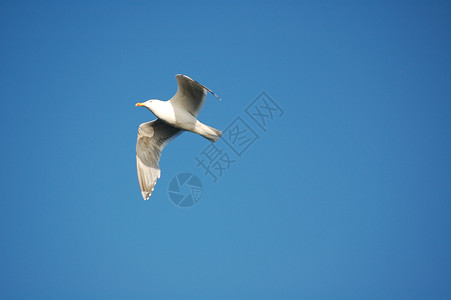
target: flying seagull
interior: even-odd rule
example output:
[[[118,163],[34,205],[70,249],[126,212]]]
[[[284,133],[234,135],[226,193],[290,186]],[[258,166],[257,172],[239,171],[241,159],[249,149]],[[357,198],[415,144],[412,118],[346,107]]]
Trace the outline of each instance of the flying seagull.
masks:
[[[218,96],[209,89],[187,76],[179,74],[176,77],[178,89],[175,95],[169,101],[163,101],[155,99],[150,99],[143,103],[137,103],[136,106],[148,108],[158,119],[140,124],[138,131],[136,150],[137,170],[139,183],[142,195],[144,200],[148,200],[152,192],[161,173],[159,165],[160,156],[163,149],[169,142],[183,132],[188,131],[199,134],[212,142],[216,142],[222,135],[221,131],[206,125],[196,119],[205,101],[207,95],[207,91],[211,93],[220,100]]]

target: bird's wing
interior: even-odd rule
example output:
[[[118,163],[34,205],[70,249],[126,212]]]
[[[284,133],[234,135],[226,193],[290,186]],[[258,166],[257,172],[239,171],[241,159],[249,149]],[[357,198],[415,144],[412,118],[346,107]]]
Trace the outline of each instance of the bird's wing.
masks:
[[[143,198],[148,200],[156,184],[157,178],[160,178],[160,171],[159,162],[162,150],[166,145],[171,140],[180,134],[182,130],[172,126],[159,119],[154,120],[154,121],[143,123],[139,126],[136,148],[137,171],[139,183]]]
[[[176,93],[170,100],[171,103],[182,107],[188,111],[194,116],[197,117],[206,99],[207,91],[211,93],[219,99],[221,100],[218,96],[209,89],[189,77],[184,75],[178,74],[176,77],[178,85],[178,89]]]

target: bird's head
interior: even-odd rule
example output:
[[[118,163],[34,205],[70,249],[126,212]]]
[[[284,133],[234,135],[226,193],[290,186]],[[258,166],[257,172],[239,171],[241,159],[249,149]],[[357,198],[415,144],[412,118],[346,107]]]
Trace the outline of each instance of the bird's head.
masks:
[[[153,112],[153,109],[157,106],[160,101],[155,99],[151,99],[141,103],[136,103],[136,105],[134,106],[141,107],[145,107],[149,109],[149,110]]]

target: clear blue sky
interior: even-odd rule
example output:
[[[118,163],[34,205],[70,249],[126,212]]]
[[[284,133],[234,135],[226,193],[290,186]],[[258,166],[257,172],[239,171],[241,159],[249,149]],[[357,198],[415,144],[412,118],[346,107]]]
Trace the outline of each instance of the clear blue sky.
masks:
[[[451,5],[449,1],[364,1],[255,2],[119,1],[69,2],[3,1],[0,7],[1,110],[0,225],[0,299],[432,299],[451,299]],[[150,98],[168,99],[176,92],[175,73],[188,74],[222,96],[221,102],[209,94],[199,120],[222,130],[240,115],[246,122],[244,109],[264,90],[284,109],[284,115],[271,121],[266,132],[254,127],[260,137],[215,184],[197,167],[194,159],[210,142],[196,135],[186,132],[166,147],[161,161],[162,175],[149,201],[142,200],[136,174],[135,147],[138,124],[153,119],[151,112],[133,105]],[[182,209],[171,203],[166,192],[171,179],[180,172],[195,172],[204,184],[204,196],[194,207]]]

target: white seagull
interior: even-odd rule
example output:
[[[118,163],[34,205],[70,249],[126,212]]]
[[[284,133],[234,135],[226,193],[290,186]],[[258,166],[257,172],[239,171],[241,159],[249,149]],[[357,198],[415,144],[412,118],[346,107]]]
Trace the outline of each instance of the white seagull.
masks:
[[[163,149],[171,140],[183,132],[188,131],[199,134],[212,142],[216,142],[222,134],[221,131],[206,125],[196,119],[205,101],[208,91],[221,100],[218,96],[209,89],[187,76],[179,74],[176,76],[178,87],[176,94],[169,101],[163,101],[155,99],[150,99],[143,103],[137,103],[136,106],[140,106],[148,108],[158,119],[140,124],[138,131],[138,135],[136,147],[137,170],[139,183],[142,195],[144,200],[148,200],[155,187],[157,179],[161,173],[159,165],[160,156]]]

